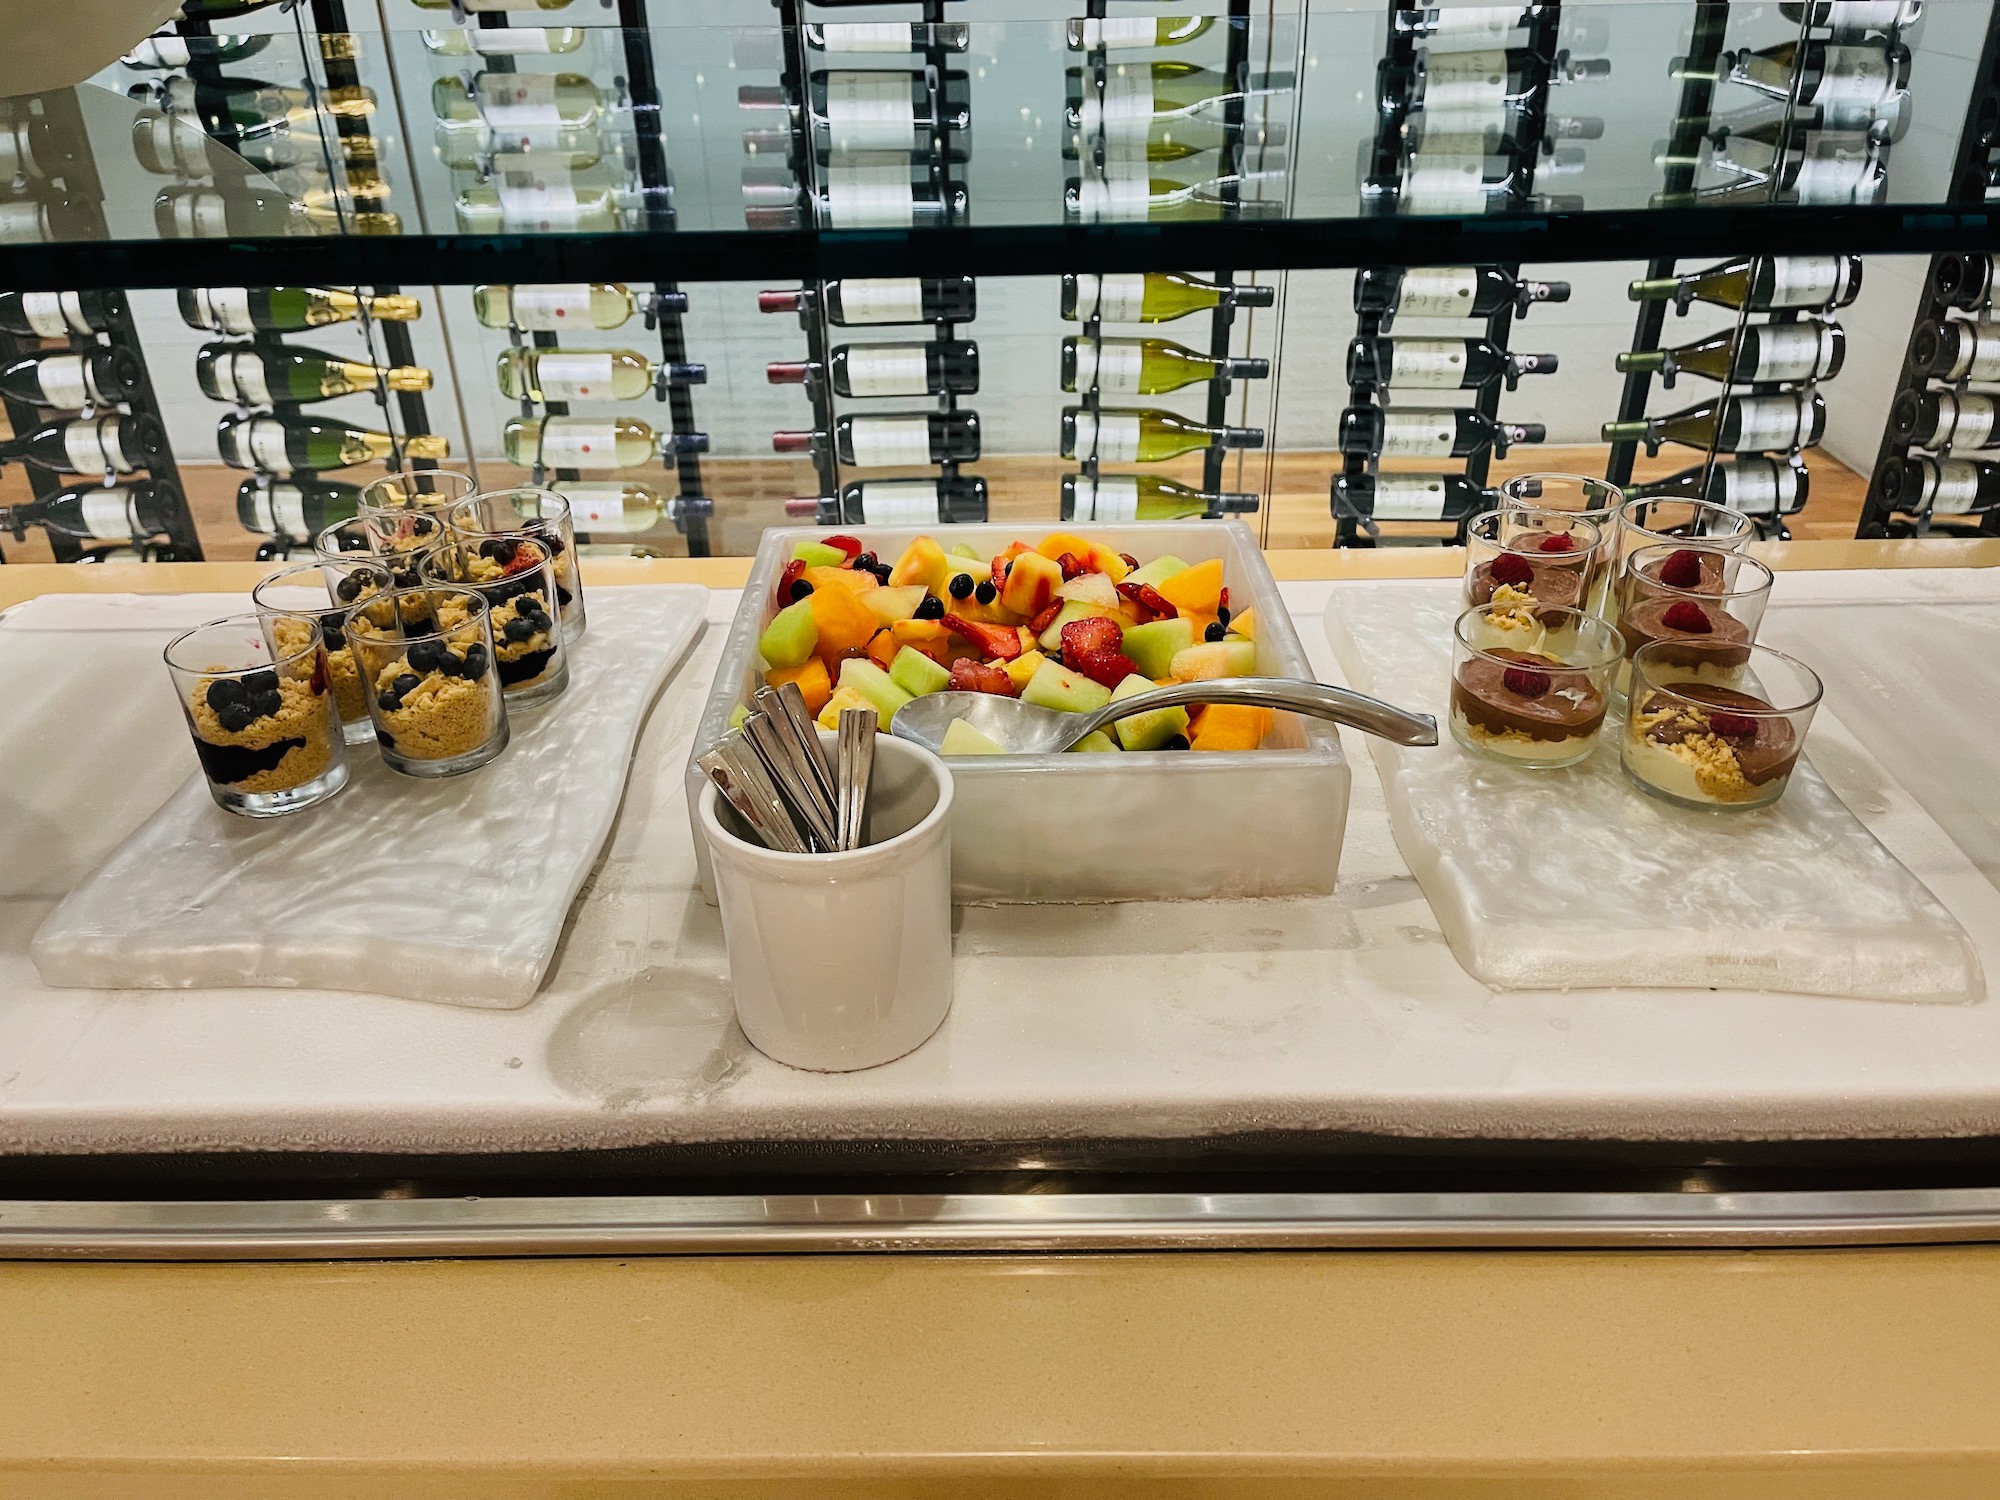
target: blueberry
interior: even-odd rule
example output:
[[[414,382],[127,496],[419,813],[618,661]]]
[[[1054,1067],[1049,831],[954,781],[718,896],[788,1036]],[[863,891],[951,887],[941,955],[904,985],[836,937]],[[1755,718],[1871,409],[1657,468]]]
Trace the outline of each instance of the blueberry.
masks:
[[[460,676],[463,672],[464,664],[460,657],[447,651],[442,656],[437,668],[438,672],[447,678]]]
[[[1223,623],[1219,620],[1209,624],[1206,628],[1204,634],[1204,640],[1208,642],[1219,642],[1225,639],[1226,629]]]
[[[255,720],[257,715],[253,708],[244,703],[230,703],[216,711],[216,716],[222,728],[227,732],[236,733],[247,729]]]
[[[394,712],[400,709],[402,702],[401,698],[393,692],[383,692],[377,699],[378,707],[384,712]]]
[[[559,603],[566,608],[571,604],[573,595],[558,583],[556,591]]]
[[[342,643],[346,614],[342,611],[331,611],[318,616],[323,639],[328,649],[339,649]]]
[[[409,663],[417,672],[422,673],[437,669],[442,658],[446,653],[442,644],[434,640],[418,641],[410,647],[407,653]]]
[[[248,706],[254,715],[260,717],[275,716],[283,709],[283,699],[277,691],[266,692],[251,699]]]
[[[517,643],[526,641],[536,633],[536,626],[530,619],[517,618],[504,625],[503,632],[508,641]]]
[[[1160,748],[1164,750],[1186,750],[1190,748],[1190,741],[1185,735],[1175,734],[1167,739]]]
[[[876,568],[872,570],[880,585],[887,586],[893,573],[893,568],[886,564],[878,564]]]
[[[852,564],[854,570],[873,573],[878,565],[878,559],[872,551],[864,551],[856,556]]]
[[[975,587],[972,577],[965,573],[956,573],[950,580],[949,591],[954,598],[962,600],[973,595]]]
[[[982,605],[991,605],[997,598],[998,590],[989,578],[980,582],[974,592],[977,602]]]
[[[411,673],[403,673],[392,682],[390,691],[400,698],[416,688],[421,684],[421,678]]]
[[[1218,606],[1217,615],[1218,620],[1223,626],[1227,627],[1231,620],[1232,616],[1231,612],[1227,606]]]
[[[266,669],[247,674],[242,680],[242,685],[247,695],[254,695],[270,692],[276,692],[278,688],[277,674],[272,670]]]
[[[498,562],[504,566],[513,560],[518,549],[516,543],[511,540],[502,538],[490,538],[481,543],[480,555]]]
[[[205,697],[208,706],[219,714],[225,706],[242,703],[246,696],[242,684],[235,679],[219,678],[210,682],[206,688]]]
[[[791,602],[795,603],[810,596],[814,591],[812,584],[802,578],[794,581],[791,587],[790,594]]]
[[[942,618],[945,612],[943,602],[931,594],[926,594],[915,609],[915,618],[922,620],[934,620]]]
[[[483,677],[488,667],[488,656],[487,649],[483,643],[475,643],[467,648],[461,674],[468,680],[476,681]]]
[[[344,603],[353,603],[359,598],[363,583],[358,575],[350,574],[341,578],[335,589],[336,598]]]

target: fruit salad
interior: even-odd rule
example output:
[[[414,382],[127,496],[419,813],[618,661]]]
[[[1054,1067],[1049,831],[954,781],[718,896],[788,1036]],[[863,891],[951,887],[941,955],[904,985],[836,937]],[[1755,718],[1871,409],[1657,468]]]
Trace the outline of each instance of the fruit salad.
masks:
[[[770,620],[758,644],[769,686],[794,682],[823,727],[833,728],[844,708],[870,707],[885,733],[895,712],[914,697],[945,690],[997,693],[1057,709],[1084,713],[1160,684],[1256,674],[1256,622],[1250,609],[1232,612],[1221,560],[1190,563],[1167,555],[1144,562],[1077,535],[1057,532],[1032,545],[1017,540],[990,558],[960,544],[947,551],[931,537],[918,537],[892,563],[842,535],[800,542],[777,581]],[[1071,752],[1249,751],[1260,747],[1273,724],[1270,710],[1244,706],[1166,707],[1126,718],[1087,738]],[[1006,753],[963,720],[956,720],[943,743],[946,756]]]

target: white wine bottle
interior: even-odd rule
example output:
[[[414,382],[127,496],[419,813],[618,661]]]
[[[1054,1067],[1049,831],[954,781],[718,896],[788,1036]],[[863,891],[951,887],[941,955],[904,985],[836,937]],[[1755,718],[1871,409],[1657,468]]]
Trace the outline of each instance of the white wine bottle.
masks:
[[[1072,17],[1064,23],[1068,50],[1083,52],[1142,49],[1182,45],[1207,34],[1216,23],[1215,16],[1140,16],[1116,18]]]
[[[1853,36],[1873,32],[1892,33],[1914,24],[1922,14],[1924,0],[1782,0],[1778,10],[1788,20],[1817,29],[1825,28],[1840,36]]]
[[[1614,363],[1621,372],[1658,371],[1664,387],[1671,389],[1680,373],[1692,373],[1712,380],[1751,384],[1817,380],[1834,377],[1844,364],[1845,332],[1836,322],[1802,318],[1798,322],[1749,325],[1740,331],[1731,330],[1670,349],[1620,352]]]
[[[469,27],[464,29],[425,30],[421,34],[426,49],[434,54],[444,56],[507,56],[569,54],[581,49],[589,33],[578,27]]]
[[[639,467],[666,453],[707,451],[707,434],[659,432],[648,423],[630,417],[566,416],[509,419],[502,431],[503,452],[510,462],[526,467],[600,470]]]
[[[1721,452],[1755,452],[1804,449],[1818,443],[1824,431],[1826,412],[1824,399],[1814,391],[1758,395],[1733,395],[1724,400],[1708,400],[1671,415],[1605,423],[1600,432],[1605,442],[1636,441],[1644,444],[1650,456],[1666,442]]]
[[[57,420],[10,439],[0,440],[0,462],[17,461],[52,472],[82,474],[128,473],[138,469],[155,467],[168,453],[164,432],[155,418],[141,413]]]
[[[50,533],[81,540],[126,542],[167,533],[183,501],[178,489],[166,480],[146,480],[114,485],[93,484],[68,487],[46,497],[11,507],[0,507],[0,531],[22,536],[27,525],[40,525]]]
[[[1922,324],[1911,337],[1910,364],[1941,380],[1970,380],[1984,382],[2000,380],[2000,321],[1966,321],[1950,319]]]
[[[56,292],[0,292],[0,329],[29,338],[60,339],[76,334],[87,336],[113,328],[127,310],[123,293],[112,289]]]
[[[548,11],[562,10],[570,6],[571,0],[455,0],[455,8],[470,12],[500,12],[533,9]],[[412,0],[420,9],[445,10],[454,9],[454,0]]]
[[[1220,377],[1232,379],[1259,379],[1269,377],[1270,361],[1259,358],[1216,358],[1164,339],[1097,338],[1070,336],[1061,341],[1061,388],[1067,392],[1096,390],[1109,395],[1149,395],[1165,393]]]
[[[1210,493],[1153,475],[1107,475],[1067,474],[1061,480],[1060,520],[1110,523],[1175,520],[1257,512],[1261,497],[1248,493]]]
[[[797,497],[786,501],[786,515],[828,526],[855,523],[887,526],[984,523],[988,517],[988,487],[983,477],[962,475],[950,478],[861,481],[845,486],[838,501],[830,497]]]
[[[237,414],[223,418],[217,426],[217,442],[224,464],[274,475],[336,469],[393,457],[399,446],[393,434],[364,428],[342,421],[315,417]],[[440,460],[449,457],[449,440],[440,434],[417,434],[404,437],[399,445],[405,459]]]
[[[482,71],[468,80],[455,76],[439,77],[432,86],[433,115],[440,121],[475,122],[506,130],[595,125],[605,110],[605,96],[587,76],[572,72],[545,73]]]
[[[923,71],[840,69],[813,72],[808,80],[808,104],[803,110],[781,86],[745,86],[738,89],[738,109],[782,115],[788,125],[804,125],[818,159],[861,152],[927,152],[938,132],[962,136],[971,126],[969,77],[963,71],[945,71],[940,81],[940,109],[933,113],[931,93]]]
[[[508,232],[558,233],[567,232],[612,233],[623,228],[625,183],[604,173],[572,173],[561,154],[538,153],[530,155],[507,154],[495,157],[491,180],[461,187],[454,200],[456,220],[462,232],[477,234]]]
[[[1339,430],[1340,447],[1344,453],[1367,456],[1437,458],[1468,457],[1489,447],[1502,457],[1513,444],[1544,442],[1547,433],[1543,423],[1502,423],[1472,408],[1442,407],[1385,407],[1351,406],[1342,412]]]
[[[527,347],[502,350],[495,369],[501,393],[513,399],[535,401],[630,400],[665,391],[669,386],[705,384],[707,369],[702,363],[660,363],[630,349],[544,349]]]
[[[1067,321],[1089,322],[1093,317],[1105,322],[1166,322],[1215,308],[1226,302],[1235,307],[1268,307],[1275,304],[1275,287],[1251,285],[1228,286],[1177,273],[1154,272],[1101,275],[1064,275],[1061,286],[1060,316]]]
[[[979,386],[978,346],[967,339],[913,344],[836,346],[828,357],[833,391],[845,397],[873,397],[977,393]],[[774,384],[810,383],[820,372],[813,363],[784,361],[767,364],[767,382]]]
[[[859,467],[916,466],[948,462],[976,462],[981,452],[981,427],[977,412],[963,411],[952,413],[901,413],[843,416],[836,420],[831,436],[832,448],[842,462]],[[788,454],[821,451],[829,441],[828,433],[787,431],[773,433],[773,451]]]
[[[314,541],[325,529],[357,515],[361,488],[351,484],[308,477],[286,478],[262,472],[241,482],[236,493],[236,510],[239,524],[247,531],[302,544]]]
[[[1231,217],[1271,217],[1282,209],[1277,201],[1254,196],[1266,183],[1283,183],[1285,172],[1227,173],[1192,183],[1166,178],[1087,175],[1065,179],[1064,201],[1066,215],[1087,222],[1159,220],[1210,220]]]
[[[633,481],[565,481],[562,493],[569,506],[574,530],[587,533],[633,535],[653,530],[669,512],[670,503],[649,485]]]
[[[1525,43],[1525,32],[1542,8],[1538,4],[1487,6],[1448,6],[1393,10],[1391,23],[1396,34],[1423,41],[1429,51],[1503,49]]]
[[[542,159],[550,165],[576,171],[599,165],[616,147],[609,148],[598,125],[492,126],[478,119],[437,121],[435,138],[437,158],[448,167],[485,176],[492,173],[502,158],[527,153]]]
[[[1605,134],[1605,120],[1594,116],[1549,115],[1538,119],[1532,114],[1498,116],[1482,121],[1431,116],[1420,111],[1401,125],[1401,145],[1405,158],[1424,152],[1460,152],[1483,155],[1528,153],[1558,142],[1600,140]]]
[[[1061,154],[1069,160],[1151,162],[1181,161],[1241,141],[1247,150],[1283,148],[1288,140],[1288,124],[1280,119],[1270,119],[1232,128],[1225,120],[1196,116],[1183,119],[1172,119],[1156,124],[1143,136],[1093,136],[1077,130],[1066,134]]]
[[[1376,522],[1460,522],[1494,507],[1495,496],[1459,473],[1384,472],[1379,474],[1337,475],[1333,484],[1333,507],[1336,518],[1351,517],[1362,522],[1366,530]]]
[[[1636,280],[1629,284],[1628,295],[1632,301],[1672,301],[1682,315],[1695,300],[1736,310],[1767,311],[1794,308],[1835,308],[1851,304],[1858,295],[1862,279],[1862,262],[1856,255],[1751,257],[1727,262],[1683,276]]]
[[[189,327],[230,334],[297,331],[356,319],[364,313],[373,321],[411,322],[421,316],[421,303],[415,297],[399,294],[362,297],[352,290],[302,287],[213,287],[179,289],[177,296],[180,313]]]
[[[210,238],[236,236],[274,237],[291,235],[362,234],[395,234],[401,232],[400,218],[394,213],[367,210],[347,211],[336,206],[303,204],[276,190],[232,186],[229,190],[189,186],[165,188],[154,200],[154,221],[162,238]]]
[[[1898,445],[1914,445],[1933,450],[1985,450],[2000,447],[2000,402],[1992,395],[1946,391],[1906,390],[1897,397],[1891,408],[1890,430]]]
[[[1579,148],[1558,148],[1544,166],[1503,155],[1488,155],[1478,150],[1426,151],[1403,161],[1399,176],[1364,178],[1363,195],[1371,208],[1391,207],[1406,213],[1481,213],[1522,203],[1546,205],[1551,211],[1583,207],[1583,200],[1544,194],[1531,196],[1527,190],[1537,181],[1536,171],[1573,170],[1582,164]],[[1469,147],[1481,144],[1476,138],[1455,137]]]
[[[123,345],[96,346],[86,353],[58,353],[33,355],[16,361],[0,371],[0,392],[27,404],[71,410],[132,400],[144,386],[144,371],[136,355]]]
[[[1627,498],[1699,500],[1726,507],[1748,516],[1777,518],[1795,513],[1804,507],[1810,492],[1809,473],[1803,464],[1761,455],[1738,455],[1695,466],[1662,480],[1625,487]]]
[[[837,326],[871,326],[975,320],[977,313],[976,284],[972,277],[902,278],[848,278],[824,283],[827,320]],[[802,290],[762,290],[758,295],[758,311],[768,313],[787,311],[809,312],[813,293]]]
[[[503,329],[512,326],[531,332],[556,332],[586,328],[607,330],[623,326],[638,308],[638,301],[627,286],[615,282],[523,285],[486,284],[473,287],[474,314],[484,326]],[[686,312],[686,294],[676,293],[660,306],[663,312]]]
[[[1488,317],[1510,304],[1519,315],[1538,303],[1568,302],[1572,291],[1569,282],[1519,280],[1498,265],[1429,268],[1365,267],[1355,274],[1354,311],[1380,315],[1385,332],[1396,315],[1449,318]]]
[[[1502,379],[1511,391],[1523,375],[1554,373],[1560,364],[1556,354],[1516,354],[1480,338],[1433,339],[1360,337],[1349,343],[1347,375],[1350,385],[1373,385],[1420,389],[1480,389]]]
[[[969,48],[970,28],[963,23],[841,22],[810,22],[805,25],[806,40],[814,49],[831,54],[886,54],[899,55],[936,50],[948,53],[963,53]]]
[[[1478,131],[1527,111],[1535,102],[1545,82],[1562,83],[1608,77],[1612,69],[1608,59],[1563,59],[1551,68],[1525,48],[1439,53],[1419,50],[1407,66],[1386,59],[1378,67],[1377,106],[1382,120],[1398,124],[1419,109],[1427,116],[1428,129],[1441,132]]]
[[[1884,42],[1850,45],[1814,40],[1803,44],[1794,40],[1770,47],[1722,54],[1727,78],[1775,98],[1792,100],[1799,108],[1812,109],[1836,107],[1845,109],[1883,104],[1909,84],[1912,55],[1906,46]]]
[[[756,229],[793,229],[802,226],[809,209],[814,222],[833,228],[905,228],[963,221],[969,212],[969,195],[963,183],[951,182],[940,188],[933,181],[929,166],[906,151],[842,152],[821,172],[819,183],[808,190],[791,171],[748,167],[742,172],[746,226]]]
[[[1095,412],[1079,407],[1064,407],[1062,412],[1060,454],[1068,459],[1097,459],[1102,462],[1163,462],[1181,455],[1214,447],[1228,449],[1254,449],[1263,447],[1266,434],[1259,428],[1204,425],[1168,411],[1149,408],[1102,408]]]
[[[1191,63],[1176,61],[1114,63],[1105,70],[1101,93],[1094,70],[1066,69],[1065,123],[1068,129],[1090,135],[1146,137],[1157,123],[1205,111],[1220,119],[1228,105],[1292,90],[1296,75],[1285,72],[1249,76],[1239,88],[1225,76]]]
[[[208,343],[196,353],[196,383],[209,398],[249,406],[288,402],[309,402],[377,389],[378,382],[395,391],[428,391],[432,385],[432,372],[419,366],[389,367],[347,360],[316,350],[296,347],[264,348],[248,344]]]
[[[1877,475],[1878,488],[1891,509],[1910,514],[1954,515],[1988,512],[2000,506],[2000,464],[1953,458],[1889,458]]]

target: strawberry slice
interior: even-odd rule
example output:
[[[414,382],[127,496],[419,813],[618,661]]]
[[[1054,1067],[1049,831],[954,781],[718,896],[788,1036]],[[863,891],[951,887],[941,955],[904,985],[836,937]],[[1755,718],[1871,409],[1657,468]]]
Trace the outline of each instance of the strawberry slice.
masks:
[[[1121,595],[1151,612],[1158,618],[1172,618],[1177,616],[1178,609],[1149,585],[1134,585],[1121,582],[1114,586]]]
[[[1067,601],[1058,599],[1032,618],[1028,627],[1031,632],[1038,636],[1052,625]]]
[[[1064,581],[1073,579],[1088,570],[1086,563],[1071,552],[1063,552],[1057,560]]]
[[[961,658],[951,668],[950,690],[979,692],[1011,697],[1016,694],[1012,679],[1004,668],[968,658]]]
[[[1489,567],[1489,574],[1493,582],[1498,585],[1525,586],[1532,582],[1533,570],[1527,560],[1511,552],[1503,552],[1494,558]]]
[[[1020,655],[1022,649],[1018,629],[1012,626],[997,626],[968,621],[956,615],[947,613],[942,621],[953,633],[978,646],[984,654],[1009,662]]]
[[[1063,652],[1064,660],[1073,670],[1108,688],[1115,688],[1128,677],[1137,672],[1136,664],[1120,650],[1115,648],[1086,650],[1072,654],[1066,638]],[[1065,637],[1070,627],[1065,627]]]
[[[821,539],[824,543],[845,553],[850,562],[864,550],[861,542],[856,538],[843,534],[836,534]]]
[[[1674,604],[1663,613],[1662,621],[1669,629],[1689,633],[1704,634],[1713,632],[1713,625],[1699,605],[1687,600],[1682,600]]]
[[[1121,650],[1123,631],[1116,621],[1102,616],[1073,620],[1064,625],[1061,634],[1061,653],[1066,662],[1073,662],[1086,653]]]

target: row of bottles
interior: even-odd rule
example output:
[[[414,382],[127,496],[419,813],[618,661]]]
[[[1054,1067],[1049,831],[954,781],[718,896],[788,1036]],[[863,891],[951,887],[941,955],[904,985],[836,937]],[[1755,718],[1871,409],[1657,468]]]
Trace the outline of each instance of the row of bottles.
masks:
[[[1945,530],[1978,525],[1950,518],[1984,515],[2000,508],[2000,463],[1987,456],[2000,447],[2000,317],[1996,317],[1994,289],[2000,281],[2000,259],[1984,254],[1938,256],[1932,263],[1925,304],[1913,331],[1900,388],[1894,400],[1863,523],[1878,534],[1926,533],[1942,522]]]

